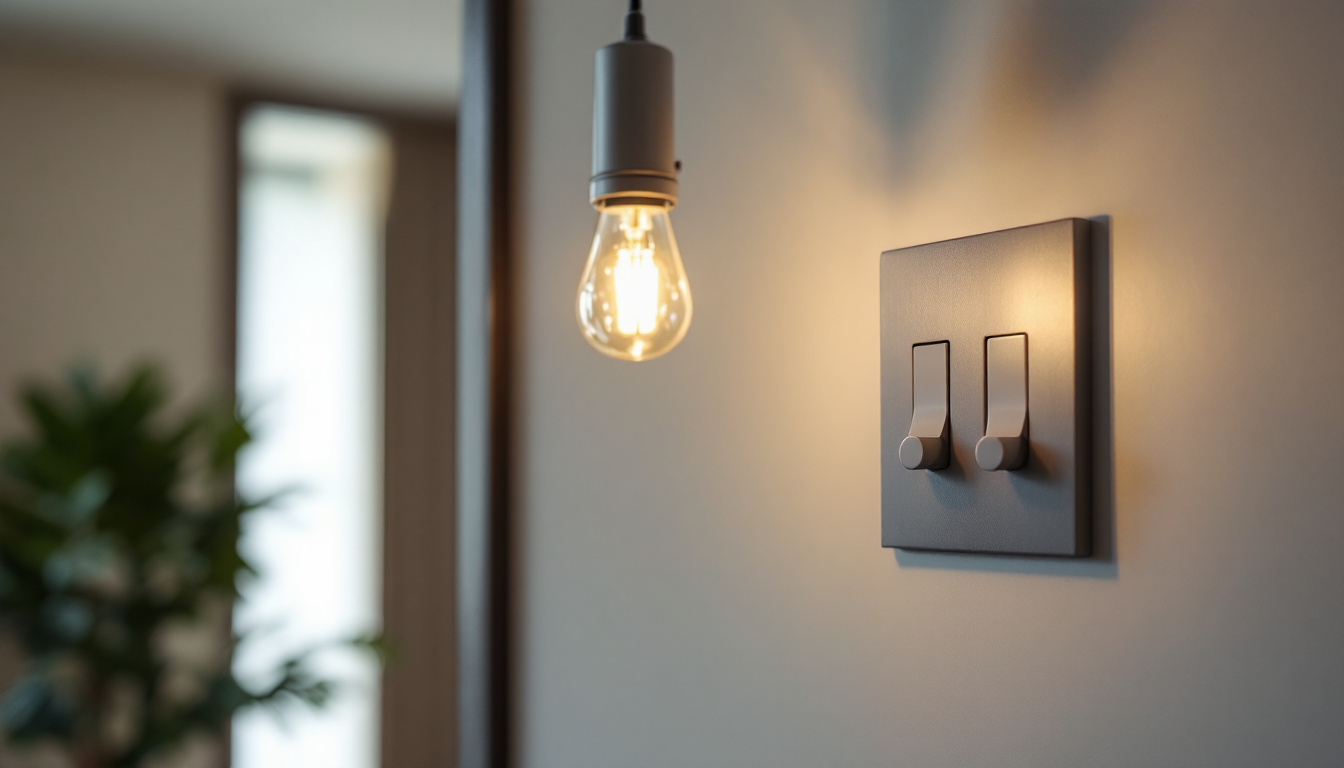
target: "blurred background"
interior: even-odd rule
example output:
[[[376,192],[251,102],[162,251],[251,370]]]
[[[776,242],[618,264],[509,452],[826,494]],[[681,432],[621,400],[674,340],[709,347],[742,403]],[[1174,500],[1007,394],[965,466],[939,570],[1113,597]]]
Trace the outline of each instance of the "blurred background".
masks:
[[[7,0],[0,4],[0,436],[21,430],[14,394],[18,382],[87,361],[112,374],[144,360],[163,367],[179,400],[239,393],[257,440],[238,466],[238,490],[254,495],[290,490],[275,512],[250,520],[239,544],[261,575],[247,581],[232,623],[252,636],[233,660],[238,680],[262,685],[278,661],[334,638],[385,632],[396,659],[384,669],[369,655],[324,650],[312,660],[318,674],[342,682],[332,702],[321,710],[287,707],[280,719],[261,709],[236,718],[230,739],[193,743],[174,765],[349,768],[447,765],[453,754],[452,484],[453,286],[455,107],[461,63],[461,0],[386,0],[376,3],[269,0],[217,3],[176,0]],[[63,765],[59,757],[41,749],[0,756],[3,766]],[[0,676],[6,686],[21,661],[7,645]],[[226,635],[204,632],[195,641],[207,655]]]
[[[486,726],[503,713],[508,759],[522,766],[594,768],[1153,765],[1158,766],[1344,766],[1344,517],[1341,513],[1344,248],[1344,4],[1309,0],[667,0],[646,3],[649,36],[676,55],[677,157],[685,162],[674,226],[696,302],[694,327],[673,355],[637,365],[601,358],[574,327],[575,290],[596,220],[588,200],[594,51],[620,35],[622,0],[526,0],[511,13],[508,225],[465,238],[509,250],[507,380],[490,454],[490,500],[509,508],[508,610],[507,665],[507,711],[468,712]],[[0,443],[25,430],[16,387],[88,360],[115,374],[144,359],[163,366],[178,404],[238,392],[257,438],[237,466],[237,489],[253,497],[288,490],[278,507],[246,520],[239,548],[258,568],[233,612],[174,639],[175,654],[218,659],[232,628],[250,635],[228,667],[244,685],[265,685],[281,661],[317,646],[312,674],[343,683],[325,709],[257,710],[140,768],[425,768],[455,764],[454,498],[456,105],[462,54],[459,0],[0,0]],[[1095,558],[1073,561],[889,551],[879,545],[882,488],[879,253],[891,249],[1074,216],[1106,222],[1095,255]],[[0,753],[0,768],[104,768],[42,749]],[[387,664],[329,640],[384,635],[394,650]],[[0,689],[33,656],[0,647]],[[10,507],[0,460],[0,563]]]

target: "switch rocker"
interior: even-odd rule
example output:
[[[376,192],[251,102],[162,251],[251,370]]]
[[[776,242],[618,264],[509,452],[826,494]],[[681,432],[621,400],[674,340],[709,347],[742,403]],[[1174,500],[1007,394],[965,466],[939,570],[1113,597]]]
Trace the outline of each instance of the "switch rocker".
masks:
[[[915,345],[912,349],[912,389],[913,411],[909,434],[899,445],[898,454],[901,465],[910,470],[947,468],[950,461],[949,439],[948,376],[948,341]]]
[[[1017,470],[1026,463],[1028,446],[1027,355],[1027,338],[1025,333],[987,338],[985,342],[985,434],[977,443],[975,449],[976,463],[985,471]]]

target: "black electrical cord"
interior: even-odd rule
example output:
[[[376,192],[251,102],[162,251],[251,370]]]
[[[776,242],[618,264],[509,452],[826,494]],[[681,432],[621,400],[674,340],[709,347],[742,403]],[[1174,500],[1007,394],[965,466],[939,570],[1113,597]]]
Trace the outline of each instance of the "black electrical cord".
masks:
[[[625,17],[624,34],[624,40],[642,41],[646,39],[644,25],[644,19],[641,8],[641,0],[630,0],[629,9]]]

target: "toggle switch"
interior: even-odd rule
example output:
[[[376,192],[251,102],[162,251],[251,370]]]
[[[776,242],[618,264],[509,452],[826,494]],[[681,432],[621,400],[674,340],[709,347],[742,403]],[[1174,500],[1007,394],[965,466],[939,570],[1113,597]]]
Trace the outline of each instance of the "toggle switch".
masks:
[[[943,469],[949,465],[948,434],[949,430],[948,417],[948,341],[915,345],[912,349],[912,371],[913,413],[908,436],[901,442],[898,451],[899,460],[906,469]]]
[[[1027,340],[1025,333],[987,338],[985,342],[985,396],[986,418],[985,435],[976,443],[975,452],[977,464],[985,471],[1012,470],[1020,468],[1025,462],[1027,454]]]

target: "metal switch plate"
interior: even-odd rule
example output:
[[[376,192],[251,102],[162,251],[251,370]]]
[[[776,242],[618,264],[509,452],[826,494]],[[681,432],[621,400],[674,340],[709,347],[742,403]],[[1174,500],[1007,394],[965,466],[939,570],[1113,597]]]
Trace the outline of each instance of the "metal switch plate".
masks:
[[[1091,555],[1090,234],[1087,220],[1070,219],[885,252],[881,257],[882,546],[913,549],[1079,557]],[[977,464],[975,449],[991,419],[986,382],[992,342],[999,337],[1019,337],[1025,365],[1025,456],[1020,468],[987,472]],[[912,349],[919,345],[945,341],[948,356],[949,450],[946,469],[911,471],[900,464],[899,445],[910,434],[913,414]],[[1018,353],[1014,341],[996,347],[1001,361]],[[998,424],[1013,420],[1018,414],[1003,414]]]

